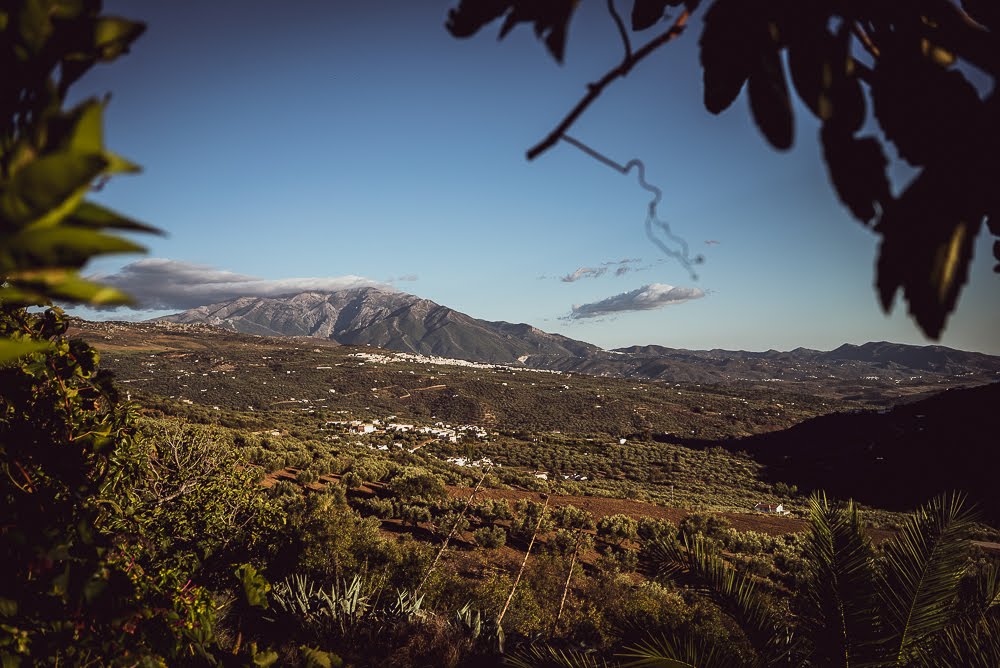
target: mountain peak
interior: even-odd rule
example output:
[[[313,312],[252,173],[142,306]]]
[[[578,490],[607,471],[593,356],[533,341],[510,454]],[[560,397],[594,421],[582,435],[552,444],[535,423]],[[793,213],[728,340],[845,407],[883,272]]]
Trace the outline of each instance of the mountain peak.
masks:
[[[533,355],[571,357],[601,352],[599,347],[542,331],[530,325],[480,320],[420,297],[375,286],[364,286],[329,292],[303,292],[285,297],[243,297],[193,309],[157,319],[176,323],[200,323],[219,326],[242,333],[276,336],[310,336],[328,339],[350,345],[368,345],[414,353],[491,363],[518,364]]]

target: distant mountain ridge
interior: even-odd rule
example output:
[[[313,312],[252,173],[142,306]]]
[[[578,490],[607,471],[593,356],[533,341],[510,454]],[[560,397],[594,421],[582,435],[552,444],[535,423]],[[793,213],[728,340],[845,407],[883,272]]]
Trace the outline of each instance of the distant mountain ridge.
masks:
[[[242,333],[272,336],[310,336],[333,340],[344,345],[369,345],[399,351],[492,363],[517,363],[526,356],[537,355],[564,357],[588,356],[602,352],[599,347],[555,334],[546,333],[529,325],[480,320],[428,300],[404,293],[365,287],[327,293],[307,292],[280,298],[243,297],[190,310],[158,319],[171,322],[210,324]]]
[[[406,293],[366,287],[326,293],[306,292],[286,297],[241,297],[157,319],[177,323],[213,325],[243,334],[318,337],[346,345],[367,345],[399,351],[474,361],[606,376],[693,383],[782,382],[837,388],[838,395],[862,398],[875,387],[888,391],[908,384],[930,386],[940,382],[978,384],[1000,380],[1000,357],[936,346],[916,346],[884,342],[843,345],[829,352],[799,347],[791,351],[766,351],[686,350],[654,345],[634,346],[607,351],[591,344],[542,331],[530,325],[477,319],[434,302]]]

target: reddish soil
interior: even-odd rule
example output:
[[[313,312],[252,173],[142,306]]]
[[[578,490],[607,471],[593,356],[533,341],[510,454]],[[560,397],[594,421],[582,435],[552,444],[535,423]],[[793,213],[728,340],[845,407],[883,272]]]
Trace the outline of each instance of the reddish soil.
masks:
[[[588,496],[562,495],[550,495],[549,505],[553,507],[572,505],[590,512],[596,519],[615,514],[624,514],[637,519],[647,517],[669,520],[676,525],[693,511],[680,508],[672,508],[628,499]],[[740,531],[752,530],[770,535],[781,535],[805,530],[806,522],[799,518],[759,513],[722,512],[717,514],[724,516],[734,528]],[[528,499],[540,503],[544,502],[544,493],[512,489],[481,489],[477,495],[478,499],[503,499],[512,504],[520,499]],[[279,479],[294,482],[299,471],[291,467],[267,474],[261,484],[265,487],[272,487]],[[384,487],[378,483],[369,483],[359,489],[352,491],[351,496],[370,496],[378,493]],[[319,481],[303,486],[309,489],[320,490],[328,483],[339,481],[339,476],[328,474],[321,477]],[[448,492],[451,497],[467,499],[472,490],[466,487],[448,486]],[[893,532],[880,529],[869,529],[869,535],[878,542],[885,541]]]

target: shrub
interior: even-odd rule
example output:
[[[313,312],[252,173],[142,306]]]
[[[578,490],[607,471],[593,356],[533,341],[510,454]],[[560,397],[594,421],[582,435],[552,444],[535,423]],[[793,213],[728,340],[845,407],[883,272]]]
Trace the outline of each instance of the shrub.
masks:
[[[473,531],[473,538],[479,546],[489,549],[499,548],[505,545],[507,538],[507,533],[501,526],[484,526]]]

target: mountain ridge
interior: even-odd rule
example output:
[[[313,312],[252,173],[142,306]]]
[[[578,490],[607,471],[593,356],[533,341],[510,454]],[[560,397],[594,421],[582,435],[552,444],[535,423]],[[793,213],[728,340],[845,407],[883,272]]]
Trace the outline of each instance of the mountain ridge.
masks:
[[[938,345],[916,346],[882,341],[842,345],[828,352],[801,347],[788,351],[687,350],[657,345],[635,345],[608,351],[586,342],[543,331],[528,324],[481,320],[415,295],[369,287],[328,292],[304,292],[285,297],[241,297],[155,319],[168,322],[212,325],[240,333],[270,336],[304,336],[324,339],[346,345],[370,346],[411,353],[532,368],[650,380],[704,383],[793,383],[826,387],[837,386],[840,396],[862,396],[867,392],[895,390],[909,386],[927,388],[940,382],[978,384],[1000,380],[1000,357],[958,350]]]

